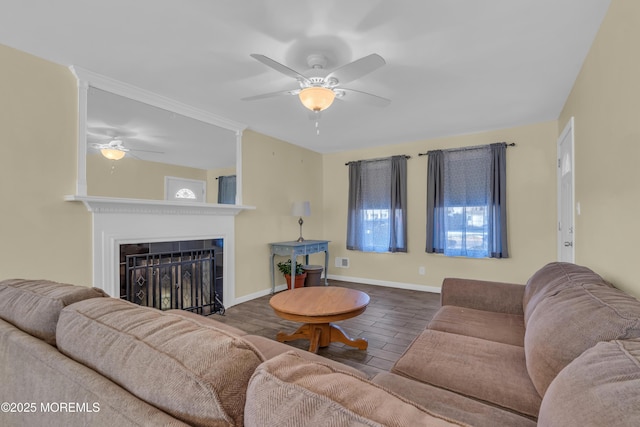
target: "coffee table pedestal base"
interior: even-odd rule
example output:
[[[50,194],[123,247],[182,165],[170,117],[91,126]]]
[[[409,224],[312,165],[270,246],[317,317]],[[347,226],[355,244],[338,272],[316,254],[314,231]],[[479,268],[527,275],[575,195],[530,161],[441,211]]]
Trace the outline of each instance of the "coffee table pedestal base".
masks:
[[[329,323],[320,323],[314,324],[308,323],[303,325],[290,335],[280,331],[277,335],[278,342],[285,342],[300,339],[308,339],[310,342],[309,352],[317,353],[319,347],[327,347],[332,342],[339,342],[363,350],[368,349],[368,341],[364,338],[351,339],[340,326]]]

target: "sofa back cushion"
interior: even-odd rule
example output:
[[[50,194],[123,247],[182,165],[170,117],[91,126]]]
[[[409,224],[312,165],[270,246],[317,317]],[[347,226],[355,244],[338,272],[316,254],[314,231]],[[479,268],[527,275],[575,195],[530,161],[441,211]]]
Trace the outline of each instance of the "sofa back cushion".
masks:
[[[589,349],[563,369],[550,385],[543,400],[539,416],[539,425],[547,426],[580,427],[588,425],[599,426],[640,426],[640,340],[622,340],[620,341],[602,342]]]
[[[527,324],[531,315],[539,303],[545,298],[558,292],[563,289],[569,288],[587,283],[601,285],[607,287],[612,287],[608,282],[588,268],[571,263],[555,262],[546,265],[532,275],[526,284],[523,299],[523,306],[525,325]]]
[[[254,370],[264,359],[254,347],[241,338],[221,329],[176,313],[167,314],[155,309],[138,306],[122,300],[109,298],[104,300],[87,300],[65,307],[60,316],[57,332],[58,349],[65,354],[105,376],[136,396],[187,423],[193,425],[242,426],[247,384]]]
[[[562,369],[586,350],[599,342],[640,337],[640,301],[617,289],[602,286],[598,284],[583,284],[583,285],[565,289],[539,302],[538,306],[531,316],[525,332],[525,352],[527,369],[533,383],[540,395],[544,396],[548,386]]]
[[[60,283],[44,280],[9,279],[0,282],[0,318],[10,323],[33,336],[39,338],[52,345],[56,345],[56,326],[61,310],[66,306],[75,302],[91,298],[108,296],[105,292],[97,288],[93,288]]]
[[[439,426],[466,425],[434,414],[388,390],[363,378],[335,368],[329,365],[306,360],[292,352],[288,352],[269,360],[258,367],[249,384],[245,409],[245,425],[249,427],[278,426],[284,425],[293,426],[337,425],[362,426]]]

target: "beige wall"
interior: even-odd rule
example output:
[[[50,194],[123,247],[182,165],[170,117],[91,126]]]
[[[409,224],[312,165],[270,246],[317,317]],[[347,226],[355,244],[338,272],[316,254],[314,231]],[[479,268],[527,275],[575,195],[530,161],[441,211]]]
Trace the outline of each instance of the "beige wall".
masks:
[[[242,165],[243,205],[256,206],[256,210],[242,212],[236,218],[236,297],[241,297],[265,290],[270,287],[269,262],[269,242],[297,240],[299,234],[298,218],[290,216],[291,206],[294,201],[311,201],[311,216],[304,218],[303,235],[306,239],[321,239],[323,234],[322,184],[322,155],[251,131],[245,131],[243,135]],[[320,255],[312,255],[310,262],[316,264],[322,264],[324,258]],[[284,284],[284,278],[279,273],[276,277],[276,284]]]
[[[560,116],[557,128],[561,131],[571,117],[575,116],[575,200],[581,205],[581,214],[576,217],[575,232],[576,262],[590,267],[622,289],[640,297],[640,281],[638,277],[638,215],[640,211],[640,80],[640,2],[636,0],[613,0],[593,45]]]
[[[128,156],[120,160],[115,161],[107,159],[99,154],[87,156],[87,194],[97,196],[160,200],[165,200],[165,176],[181,177],[187,179],[207,181],[207,174],[206,170],[140,160]],[[211,184],[207,182],[207,187]]]
[[[87,285],[91,283],[91,241],[90,236],[91,218],[83,204],[62,201],[64,196],[75,193],[76,165],[77,92],[75,79],[68,69],[4,46],[0,45],[0,139],[3,153],[0,160],[0,279],[16,277],[29,278],[41,278]]]
[[[452,275],[518,281],[523,281],[539,266],[555,257],[555,173],[554,164],[557,123],[545,123],[513,129],[325,156],[246,130],[243,139],[243,204],[256,206],[256,211],[244,211],[236,217],[236,297],[244,297],[269,288],[269,242],[295,239],[298,235],[298,223],[289,213],[292,202],[303,199],[311,202],[312,216],[305,218],[304,235],[307,239],[322,238],[332,240],[329,274],[372,280],[438,286],[443,276]],[[1,205],[1,277],[44,277],[67,282],[91,284],[90,215],[81,204],[62,201],[65,194],[74,194],[76,155],[76,81],[66,68],[2,46],[0,52],[6,78],[1,81],[4,96],[0,102],[4,144],[10,154],[2,157],[0,189],[5,200],[15,200]],[[416,154],[431,149],[495,142],[500,140],[516,141],[519,147],[509,150],[509,205],[512,260],[474,260],[424,254],[424,220],[426,159]],[[347,183],[345,161],[398,153],[412,154],[409,166],[410,216],[409,254],[364,254],[345,250]],[[348,256],[351,260],[351,269],[335,269],[332,259],[337,256]],[[39,246],[39,264],[22,258],[21,253],[33,252]],[[119,163],[114,173],[117,177],[125,169],[125,163]],[[323,264],[320,254],[312,256],[311,263]],[[418,266],[426,267],[426,276],[418,276]],[[283,277],[277,276],[277,284],[284,283]]]
[[[556,212],[556,138],[571,116],[575,116],[576,150],[576,198],[582,209],[576,220],[576,262],[590,266],[623,289],[640,297],[640,286],[634,266],[636,250],[635,218],[640,206],[639,177],[640,129],[637,116],[640,112],[640,59],[636,53],[640,36],[640,2],[633,0],[614,0],[558,121],[483,133],[430,140],[325,156],[246,130],[243,139],[243,204],[256,206],[257,210],[243,212],[236,217],[236,297],[242,297],[264,291],[269,285],[268,242],[296,239],[299,224],[289,213],[292,201],[311,200],[312,216],[305,219],[304,237],[331,239],[330,275],[438,287],[445,276],[457,276],[521,282],[542,265],[556,258],[555,234]],[[64,195],[75,193],[76,155],[76,82],[69,69],[0,45],[2,72],[0,83],[0,138],[6,155],[0,156],[0,277],[44,278],[82,284],[91,284],[91,216],[80,203],[63,202]],[[508,149],[509,240],[512,258],[504,260],[450,258],[424,253],[425,221],[426,159],[416,155],[431,149],[483,144],[502,140],[516,142],[519,146]],[[409,162],[409,252],[405,254],[368,254],[345,250],[347,187],[346,161],[405,153],[414,157]],[[350,269],[334,268],[334,257],[350,257]],[[312,263],[322,264],[320,255],[312,257]],[[418,275],[420,265],[426,268],[426,276]]]
[[[476,134],[422,141],[406,144],[327,155],[324,158],[324,237],[330,241],[331,259],[329,274],[368,280],[440,287],[443,277],[466,277],[524,283],[532,273],[545,264],[556,259],[555,227],[556,215],[556,170],[555,166],[557,131],[557,123],[553,121],[539,124]],[[509,244],[511,257],[507,259],[469,259],[425,253],[426,223],[426,181],[427,157],[417,155],[429,150],[486,144],[500,141],[515,142],[518,146],[507,149],[507,187]],[[348,192],[348,169],[344,164],[349,161],[387,156],[404,154],[413,156],[408,162],[408,253],[377,254],[346,250],[346,219]],[[347,257],[351,260],[349,269],[332,267],[334,257]],[[426,275],[418,275],[420,265],[425,267]]]

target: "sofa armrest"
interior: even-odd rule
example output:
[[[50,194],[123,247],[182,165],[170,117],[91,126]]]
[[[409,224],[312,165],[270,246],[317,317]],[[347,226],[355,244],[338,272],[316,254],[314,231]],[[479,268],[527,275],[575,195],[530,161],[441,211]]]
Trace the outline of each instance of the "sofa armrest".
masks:
[[[442,285],[441,302],[442,306],[449,305],[470,308],[480,310],[512,314],[523,315],[523,299],[525,286],[519,284],[456,278],[445,278]]]

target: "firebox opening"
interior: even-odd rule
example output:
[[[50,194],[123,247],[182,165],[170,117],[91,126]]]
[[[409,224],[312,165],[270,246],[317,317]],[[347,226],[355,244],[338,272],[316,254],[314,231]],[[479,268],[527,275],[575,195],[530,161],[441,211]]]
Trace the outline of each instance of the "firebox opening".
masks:
[[[219,314],[223,315],[225,311],[223,304],[223,264],[224,244],[223,239],[207,239],[201,240],[120,244],[120,298],[144,306],[152,307],[163,310],[174,309],[181,309],[204,315]]]

